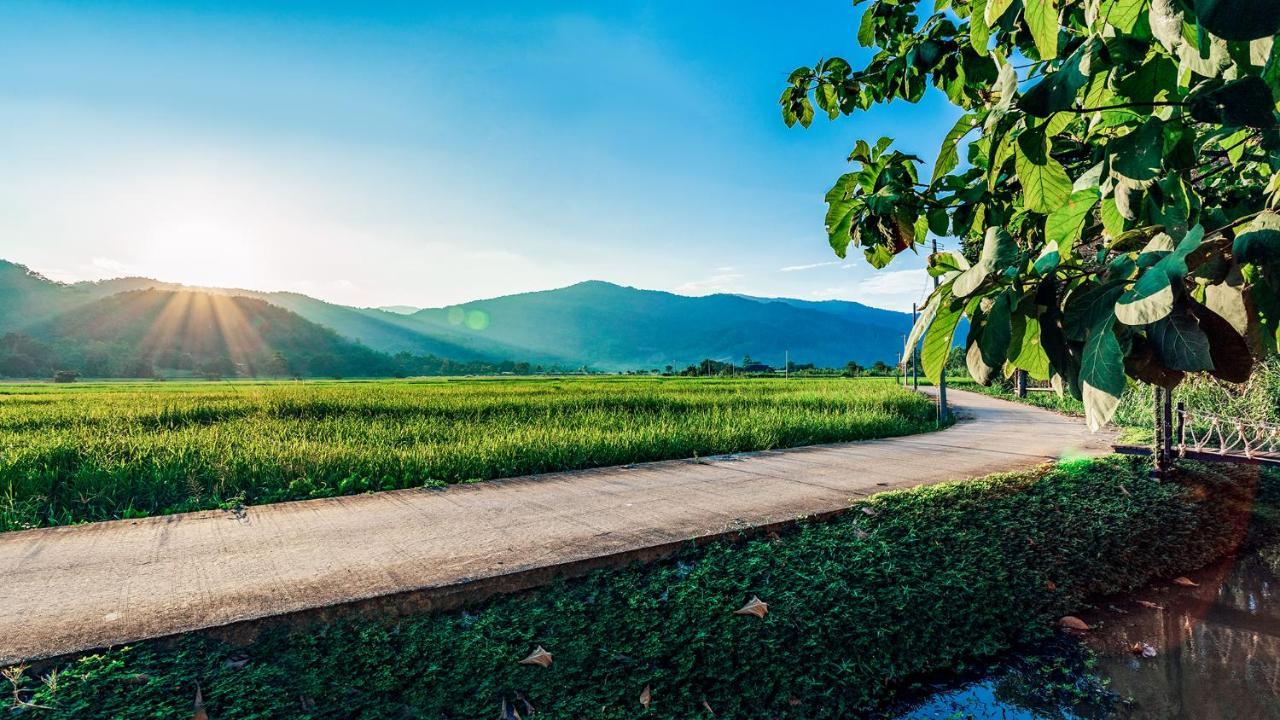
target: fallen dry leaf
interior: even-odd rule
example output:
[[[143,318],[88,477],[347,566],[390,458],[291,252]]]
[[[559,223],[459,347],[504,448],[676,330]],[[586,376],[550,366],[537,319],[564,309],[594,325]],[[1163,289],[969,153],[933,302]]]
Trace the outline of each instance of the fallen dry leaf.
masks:
[[[549,667],[552,663],[552,654],[547,651],[541,646],[537,646],[533,652],[525,658],[519,661],[519,664],[528,665],[537,665],[544,668]]]
[[[649,708],[651,701],[651,687],[647,683],[639,697],[639,702],[645,709]]]
[[[242,654],[235,654],[224,661],[224,667],[231,669],[241,669],[249,663],[249,656]]]
[[[1059,625],[1064,628],[1077,631],[1088,631],[1092,628],[1080,618],[1073,616],[1064,616],[1059,621]]]
[[[1056,584],[1052,580],[1048,580],[1045,584],[1045,588],[1050,591],[1055,591],[1057,588]]]
[[[1150,601],[1142,600],[1137,600],[1136,603],[1138,605],[1145,608],[1159,610],[1163,610],[1164,607],[1156,603]]]
[[[1157,652],[1155,648],[1149,644],[1144,642],[1135,642],[1130,646],[1130,650],[1133,654],[1148,658],[1152,658],[1156,656]]]
[[[733,612],[737,615],[750,615],[760,618],[764,618],[768,611],[768,605],[756,596],[752,596],[749,602],[741,608]]]
[[[716,714],[705,698],[702,698],[702,705],[711,716],[715,718]]]
[[[879,514],[875,509],[865,506],[860,509],[865,515],[873,517]]]
[[[1184,576],[1180,576],[1171,580],[1172,584],[1184,587],[1192,588],[1200,586],[1196,582]]]
[[[513,706],[509,705],[507,701],[504,699],[501,706],[499,720],[522,720],[520,715]]]
[[[201,689],[198,684],[194,702],[194,707],[193,720],[210,720],[204,707]]]

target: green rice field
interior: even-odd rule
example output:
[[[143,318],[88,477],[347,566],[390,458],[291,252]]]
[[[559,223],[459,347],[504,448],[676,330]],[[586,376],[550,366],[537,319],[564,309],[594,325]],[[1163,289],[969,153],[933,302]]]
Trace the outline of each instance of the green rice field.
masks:
[[[541,378],[362,382],[17,384],[0,386],[0,531],[416,487],[435,486],[544,472],[910,434],[936,428],[932,401],[880,379],[829,379]]]

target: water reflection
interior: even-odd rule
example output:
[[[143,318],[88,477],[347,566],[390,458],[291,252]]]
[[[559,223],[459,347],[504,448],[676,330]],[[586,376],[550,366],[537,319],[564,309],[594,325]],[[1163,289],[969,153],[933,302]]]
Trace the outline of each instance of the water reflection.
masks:
[[[1280,717],[1280,604],[1276,596],[1280,575],[1280,544],[1190,575],[1195,588],[1164,583],[1101,606],[1096,612],[1081,615],[1096,629],[1077,640],[1067,640],[1007,659],[980,680],[939,690],[902,715],[902,719],[964,718],[1021,720],[1119,718],[1175,720],[1251,720]],[[1145,643],[1155,649],[1155,657],[1144,657],[1139,653]]]
[[[1273,548],[1192,575],[1200,587],[1157,586],[1097,618],[1103,626],[1086,640],[1100,655],[1098,672],[1108,678],[1114,691],[1132,700],[1131,717],[1217,719],[1280,718],[1280,604],[1275,599],[1280,548]],[[1155,658],[1137,658],[1127,649],[1140,642],[1150,643],[1158,650]],[[1135,600],[1157,603],[1164,609],[1141,607]]]

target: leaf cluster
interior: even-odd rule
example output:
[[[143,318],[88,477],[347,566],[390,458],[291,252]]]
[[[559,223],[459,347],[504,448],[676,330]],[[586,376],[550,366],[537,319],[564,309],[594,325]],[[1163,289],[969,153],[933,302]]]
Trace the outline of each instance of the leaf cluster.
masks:
[[[792,72],[781,100],[784,122],[809,125],[816,106],[832,119],[893,101],[918,102],[931,86],[944,93],[960,115],[937,152],[928,182],[919,180],[920,158],[891,149],[892,140],[860,141],[850,159],[859,168],[839,178],[828,195],[827,229],[832,247],[841,257],[853,244],[878,268],[934,235],[956,237],[964,250],[930,258],[930,272],[941,280],[911,340],[923,341],[926,372],[938,376],[961,316],[970,319],[965,344],[971,373],[980,383],[1022,369],[1084,400],[1092,426],[1107,423],[1129,378],[1173,388],[1189,373],[1206,372],[1232,382],[1246,381],[1257,359],[1276,352],[1280,326],[1280,152],[1277,101],[1280,96],[1280,5],[1270,0],[937,0],[928,16],[918,0],[871,0],[865,4],[857,41],[876,52],[861,70],[836,57]]]

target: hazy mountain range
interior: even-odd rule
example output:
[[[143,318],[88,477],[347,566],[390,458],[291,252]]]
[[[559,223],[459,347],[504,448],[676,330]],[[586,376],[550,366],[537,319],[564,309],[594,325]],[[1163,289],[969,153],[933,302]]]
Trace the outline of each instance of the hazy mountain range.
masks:
[[[793,361],[829,367],[896,359],[911,316],[845,301],[820,302],[727,295],[692,297],[590,281],[559,289],[506,296],[440,308],[358,308],[333,304],[296,293],[189,287],[148,278],[132,277],[70,284],[54,282],[15,263],[0,261],[0,334],[9,334],[0,350],[0,375],[35,364],[37,376],[57,364],[90,375],[133,375],[150,366],[197,370],[212,363],[256,374],[315,374],[377,375],[425,372],[422,357],[482,371],[518,363],[564,368],[588,367],[605,371],[682,367],[705,358],[740,361],[745,355],[779,366],[788,350]]]

